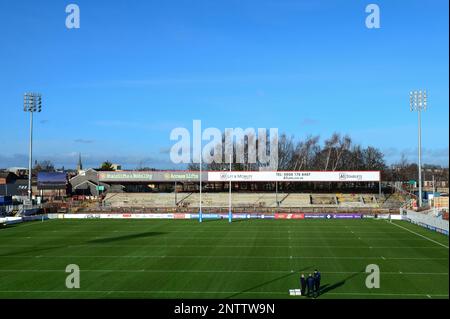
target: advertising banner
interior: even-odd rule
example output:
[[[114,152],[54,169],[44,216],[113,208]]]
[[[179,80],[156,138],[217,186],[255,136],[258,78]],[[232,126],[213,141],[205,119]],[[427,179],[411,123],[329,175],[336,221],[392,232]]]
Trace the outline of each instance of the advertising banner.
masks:
[[[329,213],[328,215],[326,214],[304,214],[304,218],[307,219],[318,219],[322,218],[322,219],[326,218],[330,219],[332,217]]]
[[[123,214],[63,214],[63,218],[68,219],[173,219],[175,215],[171,214],[138,214],[125,213]]]
[[[305,214],[301,213],[276,213],[274,217],[276,219],[303,219],[305,218]]]
[[[358,219],[362,218],[362,215],[360,214],[333,214],[333,218],[340,219]]]
[[[62,218],[67,219],[81,219],[86,218],[86,214],[62,214]]]
[[[106,172],[98,172],[99,182],[168,182],[183,181],[187,182],[189,181],[193,182],[195,181],[199,181],[199,172],[183,171],[116,171],[110,171]],[[202,173],[203,179],[201,180],[206,180],[207,174],[206,172]]]
[[[13,224],[22,223],[23,221],[22,217],[7,217],[5,218],[0,218],[0,224],[4,224],[8,225]]]
[[[274,182],[276,181],[283,182],[376,182],[380,181],[380,171],[234,171],[230,172],[218,171],[211,171],[209,172],[202,172],[202,180],[210,182],[227,182],[231,181],[236,182]],[[98,172],[99,182],[139,182],[143,183],[150,182],[173,182],[177,181],[184,182],[195,182],[199,181],[200,173],[195,171],[105,171]]]
[[[274,182],[276,181],[281,182],[285,181],[286,182],[376,182],[380,181],[380,171],[266,171],[244,172],[236,171],[234,172],[208,172],[208,182],[252,182],[265,181]]]
[[[446,230],[438,228],[436,228],[436,232],[449,236],[449,232]]]
[[[36,215],[32,216],[24,216],[22,217],[23,221],[38,221],[47,220],[50,218],[46,215]]]

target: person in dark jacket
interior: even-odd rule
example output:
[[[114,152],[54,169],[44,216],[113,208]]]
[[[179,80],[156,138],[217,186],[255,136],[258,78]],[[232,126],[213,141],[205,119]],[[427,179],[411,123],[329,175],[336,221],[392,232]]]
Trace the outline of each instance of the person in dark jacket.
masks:
[[[300,281],[301,294],[304,296],[306,296],[306,291],[307,281],[304,274],[301,274]]]
[[[314,296],[314,291],[315,281],[313,276],[311,275],[313,274],[309,274],[309,275],[307,279],[307,286],[308,290],[307,295],[309,297]]]
[[[317,297],[319,295],[320,289],[321,273],[316,269],[314,272],[314,288],[315,296]]]

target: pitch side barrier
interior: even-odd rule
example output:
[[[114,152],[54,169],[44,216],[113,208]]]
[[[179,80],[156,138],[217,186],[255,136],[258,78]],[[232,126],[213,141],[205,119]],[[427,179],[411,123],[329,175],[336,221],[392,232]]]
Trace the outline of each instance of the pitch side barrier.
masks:
[[[432,216],[422,213],[406,210],[401,210],[401,215],[403,220],[409,221],[409,222],[436,232],[449,236],[449,221],[443,219],[438,217]]]
[[[0,225],[9,225],[16,224],[24,222],[33,221],[41,221],[49,219],[48,215],[36,215],[32,216],[14,217],[10,217],[0,218]]]
[[[98,178],[100,182],[108,183],[133,182],[141,183],[156,182],[199,182],[200,178],[204,182],[381,182],[381,175],[380,171],[204,171],[201,173],[197,171],[110,171],[106,172],[98,172]]]
[[[285,220],[294,219],[298,220],[307,219],[375,219],[398,220],[404,220],[436,232],[449,236],[449,225],[448,221],[443,220],[415,212],[402,212],[402,214],[373,214],[351,213],[334,213],[330,214],[316,213],[276,213],[272,214],[262,213],[237,213],[233,214],[232,219],[280,219]],[[0,218],[0,225],[5,225],[14,224],[31,221],[42,221],[50,219],[193,219],[197,220],[199,217],[199,213],[182,213],[160,214],[118,213],[114,214],[102,213],[100,214],[50,214],[19,217],[12,217]],[[228,219],[230,215],[222,213],[220,214],[205,213],[202,218],[209,219]]]
[[[40,221],[50,219],[198,219],[199,213],[92,213],[90,214],[78,213],[76,214],[50,214],[21,217],[12,217],[0,219],[0,221],[11,223],[16,223],[30,221]],[[399,220],[406,218],[399,214],[373,214],[351,213],[272,213],[233,213],[233,219],[295,219],[299,220],[304,219],[383,219]],[[228,219],[228,213],[204,213],[202,218],[211,219]]]
[[[379,215],[356,213],[331,213],[327,214],[321,213],[232,213],[232,219],[352,219],[375,218],[382,218],[401,219],[402,215],[393,215],[385,214]],[[94,213],[92,214],[48,214],[48,218],[53,219],[57,218],[58,219],[199,219],[199,213],[114,213]],[[228,213],[204,213],[202,218],[209,219],[228,219]]]

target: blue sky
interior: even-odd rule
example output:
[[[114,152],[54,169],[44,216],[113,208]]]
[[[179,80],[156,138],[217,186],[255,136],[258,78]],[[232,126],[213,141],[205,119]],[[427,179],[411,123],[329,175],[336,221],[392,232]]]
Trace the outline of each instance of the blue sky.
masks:
[[[282,132],[301,138],[311,134],[326,138],[335,131],[351,135],[355,142],[378,147],[385,153],[387,162],[395,162],[404,152],[410,161],[416,161],[417,135],[417,115],[409,111],[409,90],[426,87],[429,92],[429,109],[423,116],[423,145],[425,162],[448,166],[449,102],[448,0],[419,1],[277,0],[105,1],[46,1],[0,0],[0,167],[27,165],[28,118],[22,109],[22,94],[29,90],[43,93],[43,112],[35,116],[35,159],[52,159],[58,166],[75,167],[79,151],[89,167],[108,159],[130,168],[138,165],[173,168],[166,150],[174,144],[168,137],[174,127],[192,128],[192,120],[201,119],[203,128],[216,127],[222,130],[228,127],[277,128]],[[81,11],[81,28],[69,30],[65,26],[65,7],[72,2],[78,4]],[[365,6],[370,3],[379,4],[381,12],[381,29],[365,28]]]

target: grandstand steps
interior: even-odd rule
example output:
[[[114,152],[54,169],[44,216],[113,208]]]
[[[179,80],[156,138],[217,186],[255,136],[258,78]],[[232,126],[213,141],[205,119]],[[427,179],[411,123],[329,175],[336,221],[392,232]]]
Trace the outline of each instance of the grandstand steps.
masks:
[[[399,198],[391,198],[383,200],[383,198],[377,199],[378,195],[368,194],[362,194],[358,195],[350,194],[316,194],[294,193],[278,193],[278,197],[275,193],[232,193],[231,197],[232,207],[250,208],[295,208],[310,207],[314,208],[327,207],[379,207],[378,202],[382,202],[387,207],[397,208],[401,206]],[[200,193],[177,193],[175,198],[175,193],[108,193],[104,200],[104,207],[121,208],[131,207],[142,208],[150,207],[157,208],[166,208],[170,209],[199,207]],[[229,194],[225,192],[223,193],[202,193],[202,207],[207,208],[227,208],[229,205]],[[277,198],[279,203],[279,207],[277,204]]]

